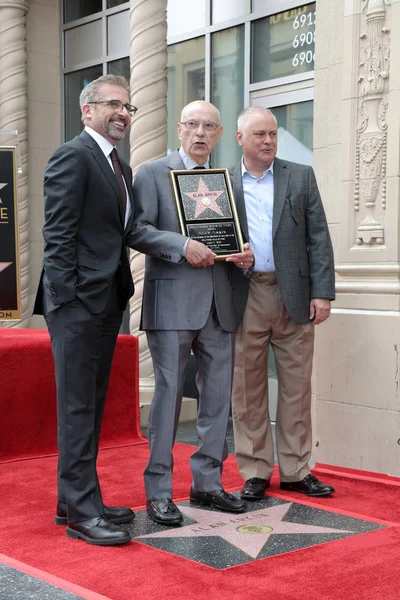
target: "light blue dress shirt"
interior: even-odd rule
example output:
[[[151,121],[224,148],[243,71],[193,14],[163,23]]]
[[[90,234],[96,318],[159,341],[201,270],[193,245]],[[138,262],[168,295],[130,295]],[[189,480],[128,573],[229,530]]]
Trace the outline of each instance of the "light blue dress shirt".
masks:
[[[275,272],[275,266],[273,254],[272,231],[274,191],[273,172],[273,162],[260,178],[258,178],[247,171],[242,158],[242,179],[248,226],[250,245],[255,257],[254,266],[254,271],[269,272]]]
[[[186,154],[182,147],[179,150],[179,152],[180,156],[184,164],[186,169],[193,169],[200,166],[204,166],[204,168],[210,168],[209,165],[209,160],[207,159],[205,163],[202,165],[200,165],[190,157]]]

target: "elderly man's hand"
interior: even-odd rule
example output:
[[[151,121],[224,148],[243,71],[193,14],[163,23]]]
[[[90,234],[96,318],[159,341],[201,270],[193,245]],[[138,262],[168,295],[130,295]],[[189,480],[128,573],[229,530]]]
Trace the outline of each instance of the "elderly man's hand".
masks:
[[[191,239],[188,242],[186,249],[186,260],[194,267],[206,267],[210,266],[214,264],[214,258],[216,255],[206,246],[202,243]]]

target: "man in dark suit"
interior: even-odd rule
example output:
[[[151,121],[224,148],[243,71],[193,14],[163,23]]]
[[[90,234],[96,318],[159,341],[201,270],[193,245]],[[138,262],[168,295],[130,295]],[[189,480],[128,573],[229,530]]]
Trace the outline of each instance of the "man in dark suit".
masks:
[[[243,512],[245,505],[242,500],[224,491],[221,482],[222,464],[227,455],[225,439],[230,408],[233,360],[233,335],[237,326],[234,310],[231,283],[231,271],[249,268],[254,258],[249,247],[231,259],[237,266],[223,262],[214,262],[214,253],[204,245],[181,234],[169,176],[171,170],[209,168],[209,155],[222,135],[218,109],[207,102],[196,101],[183,108],[178,130],[182,148],[166,157],[144,164],[138,171],[134,182],[135,204],[135,248],[147,255],[143,297],[141,326],[146,332],[155,372],[155,391],[149,418],[149,433],[150,457],[144,473],[148,515],[156,522],[168,525],[176,525],[182,522],[182,514],[172,500],[173,447],[181,406],[185,371],[192,349],[198,361],[197,384],[200,392],[197,425],[199,445],[191,458],[193,480],[190,496],[192,502],[231,512]]]
[[[250,107],[239,115],[237,138],[243,152],[243,158],[232,172],[233,189],[245,236],[250,242],[256,260],[247,278],[235,273],[233,282],[238,313],[243,313],[243,321],[236,335],[234,379],[232,401],[235,443],[238,466],[245,482],[241,492],[242,498],[252,500],[261,499],[269,486],[274,464],[274,454],[268,403],[268,350],[271,343],[275,358],[278,381],[278,396],[276,422],[276,441],[280,475],[280,488],[313,496],[332,495],[334,488],[321,482],[310,472],[309,463],[312,446],[311,413],[311,378],[314,341],[314,327],[329,317],[331,300],[335,297],[333,252],[324,210],[312,167],[277,159],[277,124],[274,115],[266,108]]]
[[[129,104],[129,85],[123,77],[106,75],[88,84],[81,92],[80,105],[85,128],[79,136],[59,147],[50,159],[45,172],[44,187],[45,209],[43,270],[34,309],[35,313],[44,315],[49,329],[55,366],[57,397],[59,462],[58,467],[58,500],[55,524],[67,524],[67,536],[81,539],[94,545],[111,545],[130,542],[131,536],[116,525],[131,521],[134,515],[131,509],[106,506],[103,502],[96,467],[101,425],[115,344],[127,302],[134,289],[125,245],[124,231],[132,215],[132,175],[130,167],[118,158],[115,143],[125,137],[136,108]]]

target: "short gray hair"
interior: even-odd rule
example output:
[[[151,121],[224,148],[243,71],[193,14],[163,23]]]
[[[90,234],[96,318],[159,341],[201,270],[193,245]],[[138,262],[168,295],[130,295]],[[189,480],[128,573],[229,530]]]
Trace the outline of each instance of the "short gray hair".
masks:
[[[126,78],[122,76],[110,74],[106,74],[92,81],[83,88],[80,94],[79,101],[80,107],[91,102],[96,102],[101,100],[99,92],[100,88],[105,84],[113,85],[121,87],[125,89],[130,97],[130,89],[129,84]],[[82,118],[83,121],[83,115]]]
[[[265,112],[271,115],[275,121],[275,122],[278,127],[277,121],[275,116],[271,110],[267,108],[256,106],[250,106],[241,111],[238,117],[237,125],[238,131],[242,132],[245,125],[249,117],[253,114]]]

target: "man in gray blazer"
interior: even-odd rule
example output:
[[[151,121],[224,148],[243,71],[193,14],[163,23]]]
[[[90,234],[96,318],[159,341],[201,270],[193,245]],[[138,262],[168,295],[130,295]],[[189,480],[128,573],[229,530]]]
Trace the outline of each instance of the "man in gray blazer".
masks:
[[[202,168],[209,168],[208,157],[222,135],[218,109],[207,102],[197,100],[183,108],[178,130],[182,148],[168,156],[145,164],[139,168],[134,182],[135,214],[134,247],[147,255],[143,297],[141,326],[146,332],[155,372],[155,392],[151,407],[148,429],[150,456],[144,475],[148,513],[155,522],[175,526],[183,521],[182,514],[172,500],[173,446],[180,413],[186,366],[192,349],[198,361],[197,383],[200,393],[197,424],[199,446],[190,458],[193,480],[189,498],[194,503],[232,512],[243,512],[245,505],[242,500],[224,491],[221,482],[222,464],[227,455],[225,440],[230,407],[233,361],[233,334],[237,327],[232,296],[231,279],[233,271],[250,267],[254,258],[248,248],[231,259],[236,265],[225,262],[214,262],[214,253],[204,245],[181,234],[169,176],[171,170]]]
[[[58,501],[55,522],[59,525],[67,525],[67,536],[81,539],[93,545],[111,545],[129,542],[131,535],[116,525],[132,521],[134,514],[130,508],[106,506],[103,502],[96,466],[101,426],[114,349],[124,309],[134,290],[125,244],[125,230],[132,218],[132,172],[127,164],[119,160],[115,144],[124,137],[136,108],[129,104],[129,83],[122,77],[106,75],[88,84],[81,92],[80,104],[85,130],[77,137],[59,147],[51,157],[45,171],[44,188],[45,201],[44,248],[43,268],[34,309],[35,314],[44,314],[49,329],[55,366],[58,425]]]
[[[234,380],[232,402],[236,455],[239,468],[245,482],[241,492],[242,498],[252,500],[261,499],[269,486],[274,464],[274,454],[268,403],[268,351],[270,343],[275,357],[278,381],[278,397],[276,421],[276,441],[280,475],[280,488],[313,496],[331,495],[335,489],[321,482],[310,472],[309,463],[312,445],[311,416],[311,378],[314,341],[314,326],[329,318],[330,302],[335,296],[333,251],[323,207],[312,167],[277,159],[277,124],[274,115],[265,108],[249,107],[239,115],[237,138],[243,152],[243,158],[232,171],[233,189],[245,236],[249,240],[256,259],[247,278],[234,273],[234,286],[237,312],[243,314],[242,323],[236,335]]]

